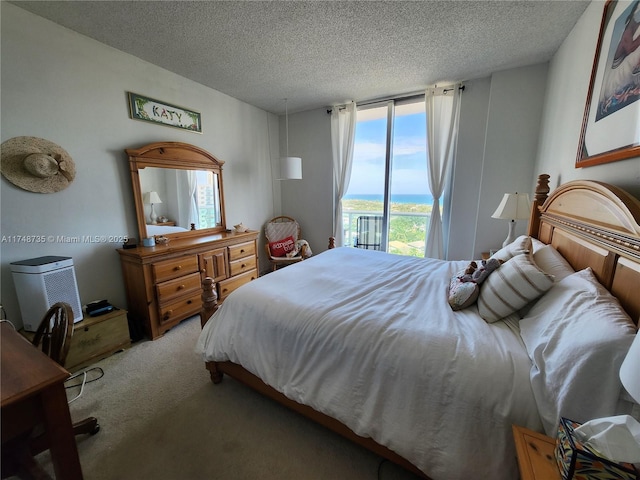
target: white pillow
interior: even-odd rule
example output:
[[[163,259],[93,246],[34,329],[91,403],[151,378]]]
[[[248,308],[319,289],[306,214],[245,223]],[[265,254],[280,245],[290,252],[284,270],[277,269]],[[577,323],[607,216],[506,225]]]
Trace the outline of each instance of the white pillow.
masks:
[[[532,247],[534,254],[540,249],[547,245],[547,244],[544,243],[536,238],[531,237],[532,245]]]
[[[544,246],[534,251],[533,259],[537,266],[545,272],[554,276],[555,278],[555,282],[559,282],[566,277],[576,272],[563,256],[551,245],[544,245]]]
[[[524,235],[518,237],[510,244],[502,248],[492,255],[492,257],[505,262],[517,255],[530,252],[532,249],[532,241],[531,237]]]
[[[589,267],[569,276],[554,285],[534,306],[527,317],[520,321],[521,335],[533,364],[530,375],[533,392],[547,435],[555,436],[560,416],[581,422],[596,418],[615,415],[622,386],[619,379],[620,366],[634,338],[635,326],[616,300],[597,280]]]
[[[520,254],[512,258],[503,264],[490,275],[481,286],[480,293],[477,301],[479,314],[486,321],[490,323],[497,321],[518,310],[545,293],[554,284],[554,278],[543,271],[536,265],[530,254]]]

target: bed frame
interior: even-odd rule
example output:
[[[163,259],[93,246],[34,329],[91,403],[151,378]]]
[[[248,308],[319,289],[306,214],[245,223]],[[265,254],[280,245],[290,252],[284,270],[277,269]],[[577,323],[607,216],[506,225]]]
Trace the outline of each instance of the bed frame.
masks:
[[[640,315],[640,201],[621,189],[604,183],[592,181],[573,181],[561,186],[549,195],[549,175],[539,175],[528,230],[528,234],[547,244],[554,246],[567,260],[576,271],[590,266],[601,283],[618,298],[623,307],[638,326]],[[429,478],[415,466],[394,452],[370,439],[359,436],[337,420],[289,399],[237,364],[230,362],[206,362],[213,383],[221,383],[224,373],[249,386],[262,394],[315,421],[352,441],[424,478]],[[213,280],[208,278],[203,283],[201,322],[202,327],[216,310],[218,306]]]

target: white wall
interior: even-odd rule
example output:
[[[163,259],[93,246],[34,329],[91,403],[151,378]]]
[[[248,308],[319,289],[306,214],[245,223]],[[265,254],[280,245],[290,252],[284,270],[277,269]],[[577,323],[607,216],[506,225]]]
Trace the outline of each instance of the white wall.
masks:
[[[575,163],[587,94],[604,6],[604,2],[594,1],[589,6],[550,63],[547,93],[544,105],[543,119],[535,171],[551,174],[551,188],[568,181],[582,179],[591,179],[615,184],[640,198],[640,158],[633,158],[591,167],[575,169]]]
[[[448,260],[480,258],[481,253],[500,247],[508,232],[507,221],[490,218],[505,192],[533,193],[532,182],[537,173],[534,169],[547,73],[547,63],[524,67],[497,72],[489,77],[465,81],[465,89],[462,98],[456,160],[452,182],[451,219],[448,242]],[[518,221],[516,230],[517,234],[525,233],[527,221]]]
[[[315,254],[327,249],[328,241],[333,231],[333,179],[331,138],[330,129],[330,116],[325,108],[289,115],[289,155],[302,157],[303,178],[299,180],[289,180],[280,182],[282,191],[282,214],[296,218],[300,224],[303,238],[307,240]],[[284,117],[281,117],[280,131],[282,132],[280,150],[286,152]]]
[[[125,148],[139,147],[154,141],[179,141],[195,144],[225,161],[223,173],[228,227],[240,222],[257,230],[279,209],[279,185],[271,180],[272,160],[279,157],[279,122],[276,116],[66,29],[5,2],[1,2],[1,62],[2,142],[16,136],[37,136],[53,141],[67,150],[75,161],[77,172],[75,180],[66,190],[52,194],[35,194],[15,187],[3,177],[0,181],[1,197],[1,301],[9,318],[19,324],[20,315],[9,266],[9,262],[47,255],[69,256],[73,258],[82,302],[106,298],[118,306],[126,307],[119,257],[116,251],[121,242],[78,243],[52,242],[38,243],[10,242],[14,235],[68,236],[137,236],[136,220]],[[132,120],[128,117],[127,90],[202,112],[203,134]]]

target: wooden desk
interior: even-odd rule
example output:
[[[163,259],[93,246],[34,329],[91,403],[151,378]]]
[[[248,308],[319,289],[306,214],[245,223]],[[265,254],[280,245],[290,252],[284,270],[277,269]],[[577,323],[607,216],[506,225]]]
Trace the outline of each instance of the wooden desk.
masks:
[[[70,376],[68,372],[31,344],[8,324],[3,322],[0,326],[0,354],[1,426],[2,444],[28,431],[36,425],[43,424],[47,433],[55,475],[58,480],[79,480],[83,478],[63,381]]]

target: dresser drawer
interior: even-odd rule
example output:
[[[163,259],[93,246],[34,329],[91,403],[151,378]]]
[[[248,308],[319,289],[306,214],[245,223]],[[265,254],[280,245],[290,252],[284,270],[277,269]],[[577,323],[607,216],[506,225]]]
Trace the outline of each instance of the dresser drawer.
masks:
[[[232,292],[236,289],[245,284],[257,278],[258,274],[257,269],[252,271],[235,276],[223,281],[219,282],[219,300],[221,301],[225,298]]]
[[[159,262],[152,265],[153,274],[157,283],[161,282],[199,271],[198,263],[198,259],[196,255],[191,255]]]
[[[163,303],[176,297],[200,290],[201,281],[199,273],[193,273],[188,275],[164,282],[157,285],[158,302]]]
[[[229,262],[230,270],[230,275],[233,276],[256,269],[256,257],[252,256]]]
[[[201,298],[201,294],[198,290],[198,292],[170,303],[160,306],[160,323],[165,323],[170,322],[176,319],[181,319],[199,312],[202,305]]]
[[[244,257],[251,256],[255,256],[256,251],[255,248],[255,242],[247,242],[231,246],[228,247],[229,251],[229,261],[237,260]]]

